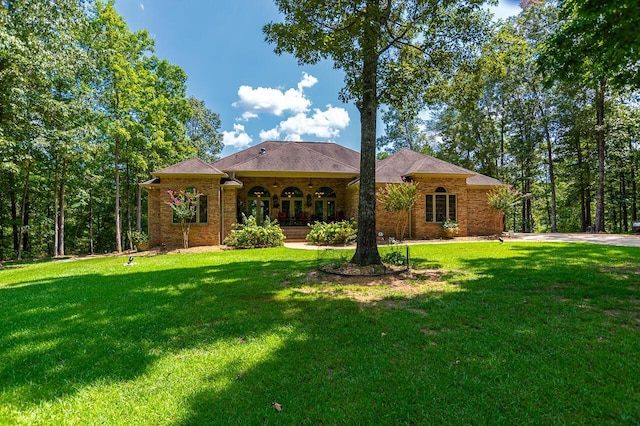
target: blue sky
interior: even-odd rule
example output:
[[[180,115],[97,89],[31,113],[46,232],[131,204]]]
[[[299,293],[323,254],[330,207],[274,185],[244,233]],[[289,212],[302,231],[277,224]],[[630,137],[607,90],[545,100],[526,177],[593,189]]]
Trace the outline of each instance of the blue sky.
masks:
[[[154,40],[157,55],[183,68],[188,75],[187,90],[189,95],[203,100],[208,108],[221,116],[225,147],[222,154],[227,155],[265,140],[333,141],[359,151],[359,114],[354,105],[342,103],[337,96],[343,85],[343,72],[334,70],[330,62],[302,66],[290,55],[275,55],[272,45],[265,43],[262,28],[267,22],[280,20],[273,0],[116,0],[116,7],[132,31],[147,29]],[[494,12],[499,18],[519,13],[518,0],[502,0]]]

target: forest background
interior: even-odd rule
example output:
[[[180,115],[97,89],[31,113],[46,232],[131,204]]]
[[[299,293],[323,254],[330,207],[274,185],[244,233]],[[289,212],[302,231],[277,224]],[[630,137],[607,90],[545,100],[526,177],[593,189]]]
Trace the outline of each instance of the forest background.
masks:
[[[135,231],[146,231],[146,196],[138,184],[150,178],[151,172],[195,155],[211,162],[223,149],[219,117],[200,100],[186,95],[187,74],[179,67],[154,55],[153,41],[146,31],[131,32],[111,2],[17,0],[0,2],[0,244],[0,259],[121,251],[131,247]],[[632,2],[600,3],[597,10],[590,10],[588,1],[543,2],[527,1],[518,17],[491,23],[491,29],[464,64],[438,80],[424,97],[405,102],[402,109],[381,106],[385,130],[378,140],[378,158],[406,147],[500,179],[527,196],[508,219],[506,228],[524,232],[587,231],[629,232],[637,218],[638,119],[637,44],[633,31],[639,12]],[[606,52],[617,52],[623,58],[613,57]]]

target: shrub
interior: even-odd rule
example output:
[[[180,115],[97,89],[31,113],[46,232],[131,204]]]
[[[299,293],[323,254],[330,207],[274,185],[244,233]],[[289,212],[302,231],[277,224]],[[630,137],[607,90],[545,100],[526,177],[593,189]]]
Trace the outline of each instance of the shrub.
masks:
[[[247,217],[243,214],[243,224],[234,224],[234,228],[224,241],[225,245],[237,248],[256,248],[279,247],[284,245],[285,235],[275,219],[272,223],[268,217],[262,225],[258,225],[255,217],[251,216]]]
[[[382,256],[382,260],[384,264],[394,265],[398,266],[405,265],[407,260],[405,256],[400,251],[394,250],[389,252],[388,252]]]
[[[317,222],[310,226],[311,230],[306,239],[311,242],[318,245],[330,245],[347,244],[356,240],[357,236],[357,232],[354,219],[329,223],[321,222]]]

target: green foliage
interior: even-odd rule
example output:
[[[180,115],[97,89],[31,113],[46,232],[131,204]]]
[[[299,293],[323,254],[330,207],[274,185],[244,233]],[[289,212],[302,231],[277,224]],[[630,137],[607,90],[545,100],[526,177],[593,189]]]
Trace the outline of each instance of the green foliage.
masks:
[[[276,220],[272,221],[267,217],[264,221],[262,225],[258,224],[254,216],[245,217],[244,212],[242,216],[243,223],[234,225],[235,229],[231,231],[230,235],[226,237],[223,243],[228,246],[241,249],[260,248],[279,247],[284,245],[285,236],[281,228],[278,224]]]
[[[407,262],[406,256],[399,250],[395,249],[382,254],[382,259],[383,263],[398,266],[405,265]]]
[[[16,257],[23,252],[31,256],[40,256],[121,250],[125,230],[146,229],[146,193],[139,191],[139,183],[148,180],[151,172],[204,151],[203,157],[219,153],[216,136],[219,119],[200,102],[190,103],[186,96],[186,73],[179,67],[154,55],[153,40],[146,31],[131,31],[114,7],[114,1],[39,0],[0,1],[0,159],[0,251]],[[191,119],[191,126],[187,135],[186,123]]]
[[[376,194],[377,201],[382,204],[386,211],[398,213],[401,217],[396,223],[396,238],[403,240],[405,232],[409,219],[409,215],[418,198],[417,183],[405,182],[401,184],[388,183],[379,189]]]
[[[522,200],[523,196],[518,190],[508,185],[503,185],[491,189],[488,194],[488,203],[491,208],[505,212],[509,211]]]
[[[640,374],[638,324],[638,248],[584,244],[490,243],[425,245],[410,246],[418,269],[398,287],[376,278],[369,281],[324,280],[311,273],[318,262],[314,251],[283,248],[135,257],[133,265],[124,267],[128,257],[112,256],[92,259],[5,264],[0,273],[0,348],[2,355],[0,406],[0,423],[13,425],[40,424],[192,425],[229,423],[262,424],[351,424],[522,424],[608,424],[635,425],[640,419],[640,404],[637,393]],[[273,409],[272,402],[282,404],[282,413]]]
[[[192,220],[195,217],[198,206],[198,200],[203,194],[188,190],[181,190],[178,192],[169,189],[167,192],[171,200],[165,203],[172,208],[173,217],[180,223],[183,239],[183,248],[189,248],[189,233]]]
[[[329,2],[322,0],[293,1],[289,0],[275,0],[278,9],[284,16],[282,21],[269,23],[263,29],[267,42],[274,43],[276,54],[291,53],[301,63],[314,64],[323,59],[332,59],[335,68],[345,72],[345,85],[340,94],[342,101],[355,101],[361,116],[361,161],[358,210],[358,245],[352,262],[362,266],[381,263],[377,248],[375,222],[375,160],[377,115],[379,106],[385,104],[393,108],[408,104],[410,100],[423,99],[437,80],[448,78],[451,71],[476,54],[478,46],[488,30],[488,13],[482,8],[483,0],[460,0],[444,4],[438,1],[404,0],[382,2],[375,0],[358,0],[354,2]]]
[[[190,96],[189,103],[192,114],[186,125],[187,136],[193,145],[197,150],[197,156],[207,162],[211,162],[218,159],[218,155],[222,150],[223,146],[222,141],[222,135],[219,131],[221,125],[221,121],[219,115],[209,110],[203,101]]]
[[[409,212],[415,204],[418,198],[417,187],[419,186],[415,183],[405,182],[400,184],[394,183],[388,183],[379,189],[376,195],[377,201],[381,203],[386,211],[395,212]]]
[[[637,71],[640,42],[637,36],[638,23],[640,19],[640,9],[636,0],[621,0],[613,2],[585,0],[563,0],[558,2],[561,24],[544,43],[541,49],[540,65],[543,70],[556,78],[574,80],[588,79],[592,81],[602,78],[607,78],[618,88],[629,86],[640,88],[640,78]]]
[[[139,231],[133,231],[129,233],[129,236],[130,240],[133,244],[144,243],[148,242],[148,236],[145,232]]]
[[[305,239],[318,245],[329,245],[348,244],[357,240],[357,231],[354,218],[353,219],[336,222],[327,223],[323,222],[317,222],[311,225],[310,224],[311,230]]]

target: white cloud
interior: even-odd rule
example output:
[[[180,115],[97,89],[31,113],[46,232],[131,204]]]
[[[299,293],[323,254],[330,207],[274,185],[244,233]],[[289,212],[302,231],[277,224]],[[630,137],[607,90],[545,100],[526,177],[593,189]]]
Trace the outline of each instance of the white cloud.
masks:
[[[253,112],[247,111],[243,113],[241,117],[236,120],[239,121],[248,121],[251,119],[256,118],[259,116]]]
[[[226,146],[232,146],[237,148],[241,148],[247,146],[252,142],[252,138],[247,134],[243,125],[239,124],[233,124],[234,131],[223,131],[223,144]]]
[[[318,81],[318,79],[313,76],[306,73],[303,73],[303,78],[298,84],[298,92],[302,92],[304,88],[311,87],[315,85]]]
[[[278,89],[259,87],[255,89],[249,86],[243,86],[239,87],[238,94],[240,100],[234,103],[233,106],[243,108],[247,111],[255,114],[264,113],[269,113],[279,116],[286,111],[290,111],[294,113],[307,111],[311,103],[302,93],[294,89],[288,89],[285,93]]]
[[[305,88],[311,87],[316,84],[318,80],[314,77],[304,72],[302,79],[297,85],[297,89],[291,88],[285,91],[275,88],[267,88],[261,87],[255,88],[245,85],[241,86],[238,90],[238,94],[239,100],[231,105],[244,109],[243,119],[256,118],[258,113],[267,113],[279,116],[286,112],[295,114],[308,111],[311,101],[305,96],[303,92]]]
[[[142,3],[140,3],[140,8],[143,12],[144,10],[144,4]]]
[[[265,140],[277,140],[280,138],[280,134],[281,134],[277,127],[276,128],[265,131],[266,130],[262,130],[259,134],[260,139],[264,141]]]
[[[327,139],[339,136],[341,130],[347,127],[350,121],[348,113],[345,109],[328,105],[325,111],[316,108],[310,117],[303,113],[299,113],[281,122],[276,128],[267,131],[263,131],[259,134],[262,139],[274,139],[284,134],[284,140],[302,140],[302,135],[309,135],[314,137]]]

